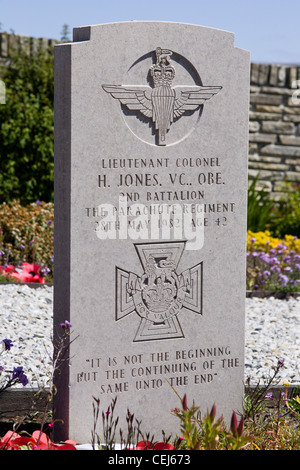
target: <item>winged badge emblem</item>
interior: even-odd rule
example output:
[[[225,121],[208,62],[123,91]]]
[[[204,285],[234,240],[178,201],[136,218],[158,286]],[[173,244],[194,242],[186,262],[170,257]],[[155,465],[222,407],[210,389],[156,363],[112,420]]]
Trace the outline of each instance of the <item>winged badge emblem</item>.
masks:
[[[172,51],[166,49],[156,48],[156,62],[150,69],[150,73],[153,83],[153,88],[146,86],[106,85],[102,85],[103,89],[113,97],[118,100],[130,110],[138,112],[153,121],[157,135],[157,145],[161,146],[166,145],[166,137],[172,123],[186,112],[194,112],[208,100],[218,93],[223,88],[220,86],[198,86],[179,91],[172,87],[172,82],[175,76],[175,69],[171,62]]]

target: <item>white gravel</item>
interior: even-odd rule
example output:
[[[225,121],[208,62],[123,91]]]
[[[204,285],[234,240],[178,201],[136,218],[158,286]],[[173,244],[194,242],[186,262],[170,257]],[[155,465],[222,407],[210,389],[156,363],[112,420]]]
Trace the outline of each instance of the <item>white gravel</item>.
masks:
[[[6,284],[0,284],[0,341],[7,338],[11,340],[13,344],[11,350],[0,356],[0,364],[5,365],[8,370],[15,367],[22,366],[29,380],[28,387],[47,386],[48,377],[52,370],[52,333],[53,311],[53,286],[45,286],[33,288],[26,285]],[[292,383],[300,383],[300,296],[296,299],[280,300],[273,297],[263,299],[255,297],[246,299],[246,325],[245,378],[250,377],[253,384],[268,378],[279,359],[284,359],[284,367],[281,371],[282,380]]]
[[[255,297],[246,299],[246,329],[245,342],[246,346],[245,355],[245,375],[255,379],[267,379],[273,372],[272,368],[276,366],[279,359],[284,359],[284,367],[279,374],[283,380],[292,383],[300,383],[300,297],[283,300],[272,297],[263,299]]]
[[[29,380],[28,386],[34,387],[38,384],[42,387],[46,386],[51,369],[53,348],[52,344],[53,316],[53,288],[50,286],[44,286],[36,288],[31,288],[25,284],[24,285],[8,284],[0,285],[0,342],[4,339],[10,339],[13,345],[10,350],[0,356],[0,364],[6,367],[6,370],[11,370],[15,367],[22,366],[24,371]]]

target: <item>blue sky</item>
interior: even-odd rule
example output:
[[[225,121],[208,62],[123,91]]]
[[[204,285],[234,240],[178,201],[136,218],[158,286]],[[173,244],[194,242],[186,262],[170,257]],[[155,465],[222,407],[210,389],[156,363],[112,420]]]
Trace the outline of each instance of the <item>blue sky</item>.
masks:
[[[28,36],[60,39],[63,24],[67,24],[71,30],[77,26],[132,20],[171,21],[189,23],[221,29],[235,33],[235,46],[251,51],[251,62],[300,64],[300,0],[165,0],[49,0],[45,1],[37,0],[0,0],[0,20],[3,32],[12,30],[17,34],[23,34]]]

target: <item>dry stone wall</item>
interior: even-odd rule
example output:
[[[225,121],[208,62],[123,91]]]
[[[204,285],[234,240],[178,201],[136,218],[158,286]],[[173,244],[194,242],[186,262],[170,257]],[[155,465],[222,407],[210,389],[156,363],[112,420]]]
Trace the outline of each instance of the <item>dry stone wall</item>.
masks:
[[[282,196],[284,186],[286,182],[296,185],[300,185],[300,65],[270,65],[251,63],[251,70],[249,141],[249,181],[258,176],[259,187],[263,187],[271,193],[273,199],[277,200]],[[57,41],[52,39],[27,37],[13,34],[0,33],[0,63],[5,64],[14,50],[21,48],[25,48],[29,54],[33,54],[39,47],[46,48],[52,48]]]
[[[278,200],[281,196],[286,181],[300,186],[300,66],[270,65],[252,63],[251,69],[250,106],[249,139],[249,179],[251,180],[259,174],[259,184],[272,193],[273,199]]]
[[[48,49],[49,47],[52,48],[57,41],[53,39],[43,38],[37,38],[5,33],[0,33],[0,60],[2,64],[11,56],[13,52],[22,49],[26,51],[30,55],[34,54],[39,48]]]

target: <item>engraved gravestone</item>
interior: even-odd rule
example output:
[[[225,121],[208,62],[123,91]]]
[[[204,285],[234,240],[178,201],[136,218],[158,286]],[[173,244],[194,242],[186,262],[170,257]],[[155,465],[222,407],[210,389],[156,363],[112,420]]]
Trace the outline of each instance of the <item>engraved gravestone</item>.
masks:
[[[115,413],[120,419],[120,426],[125,432],[127,407],[141,422],[141,429],[160,438],[162,430],[176,434],[179,430],[179,421],[170,411],[180,405],[178,397],[187,394],[189,404],[194,400],[204,414],[215,402],[218,414],[229,419],[233,410],[241,411],[243,398],[247,171],[249,72],[249,53],[235,47],[233,33],[193,25],[161,22],[126,22],[75,28],[73,42],[55,46],[55,255],[54,332],[59,323],[69,320],[76,339],[71,342],[68,362],[64,362],[56,379],[55,416],[64,422],[56,425],[56,436],[89,443],[93,424],[93,397],[99,398],[102,411],[117,397]]]

